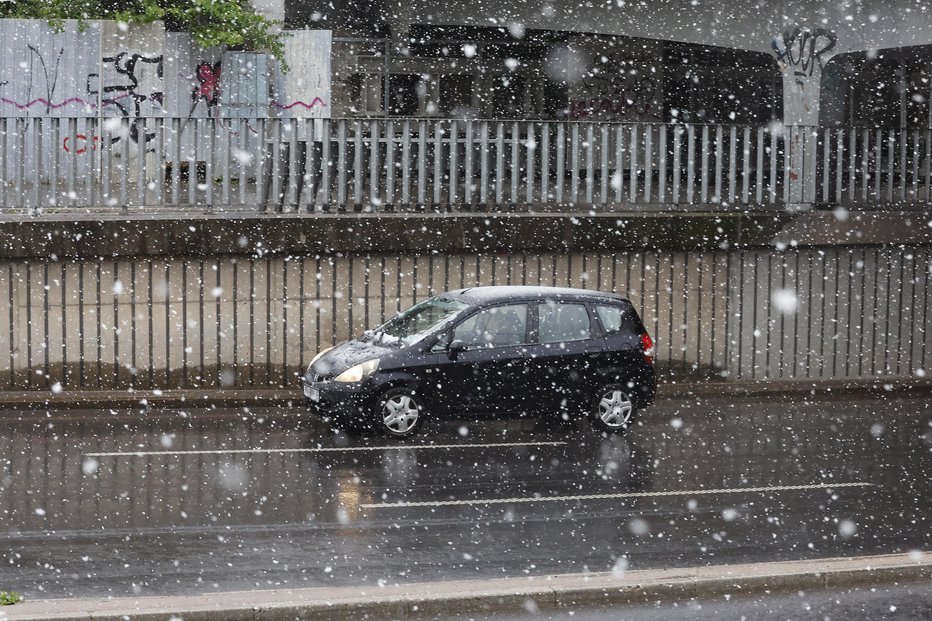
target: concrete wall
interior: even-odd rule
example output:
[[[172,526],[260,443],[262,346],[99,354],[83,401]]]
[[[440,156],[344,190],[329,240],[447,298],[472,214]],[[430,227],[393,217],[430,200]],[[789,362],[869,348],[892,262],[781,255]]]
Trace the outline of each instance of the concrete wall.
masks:
[[[0,221],[0,245],[7,259],[130,257],[225,256],[303,256],[317,254],[433,254],[598,251],[645,249],[672,250],[769,246],[783,227],[794,221],[804,230],[813,217],[797,218],[780,211],[746,213],[611,213],[568,216],[564,214],[442,213],[420,214],[402,212],[370,214],[346,212],[328,214],[272,213],[250,217],[213,216],[155,217],[62,216]],[[885,236],[863,236],[848,240],[863,243],[932,242],[932,228],[908,225],[909,217],[893,213],[881,230]],[[847,238],[831,227],[819,227],[818,243],[845,243]],[[875,220],[872,214],[853,214],[848,226],[863,225],[869,233]]]

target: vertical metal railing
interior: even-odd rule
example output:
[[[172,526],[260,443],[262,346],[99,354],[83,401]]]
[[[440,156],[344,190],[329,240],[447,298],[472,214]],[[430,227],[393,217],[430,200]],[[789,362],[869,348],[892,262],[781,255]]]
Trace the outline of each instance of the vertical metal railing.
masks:
[[[932,129],[832,128],[824,128],[819,133],[818,139],[817,201],[826,204],[834,204],[863,209],[884,206],[923,208],[932,196]]]
[[[409,210],[642,210],[656,208],[725,210],[779,208],[790,203],[841,205],[857,208],[922,205],[932,197],[932,129],[832,128],[684,124],[426,119],[162,118],[44,118],[0,117],[0,210],[80,208],[126,210],[166,208],[184,211],[233,210],[299,211],[303,212]]]
[[[443,290],[480,285],[509,284],[576,286],[625,293],[634,301],[658,346],[659,367],[664,377],[725,377],[731,380],[909,378],[932,366],[931,308],[932,246],[886,248],[870,246],[733,251],[636,251],[621,253],[408,254],[206,258],[202,257],[8,261],[0,264],[0,316],[6,320],[0,334],[0,390],[50,390],[57,382],[64,390],[290,386],[316,351],[373,327],[403,307]]]

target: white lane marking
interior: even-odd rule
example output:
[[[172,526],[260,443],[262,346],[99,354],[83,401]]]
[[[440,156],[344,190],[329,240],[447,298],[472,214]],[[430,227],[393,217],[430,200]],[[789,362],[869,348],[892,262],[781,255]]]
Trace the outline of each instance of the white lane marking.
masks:
[[[86,453],[85,457],[130,457],[229,454],[293,453],[351,452],[356,451],[422,450],[431,450],[473,448],[525,447],[544,446],[562,446],[568,443],[560,441],[552,442],[514,442],[492,443],[457,444],[413,445],[398,445],[378,447],[328,447],[306,448],[252,449],[181,450],[177,451],[137,451]]]
[[[672,491],[615,493],[562,496],[534,497],[501,498],[435,501],[361,504],[361,508],[396,508],[419,507],[458,506],[544,502],[567,502],[571,501],[652,497],[750,493],[761,492],[830,489],[873,486],[870,482],[844,482],[832,484],[815,484],[761,487],[708,489]]]

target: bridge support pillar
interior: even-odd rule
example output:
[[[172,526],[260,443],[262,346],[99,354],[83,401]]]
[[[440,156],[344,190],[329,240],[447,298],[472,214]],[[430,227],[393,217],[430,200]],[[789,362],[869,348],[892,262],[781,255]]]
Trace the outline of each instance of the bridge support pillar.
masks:
[[[783,121],[786,133],[785,138],[786,185],[785,194],[788,209],[807,209],[818,200],[816,193],[816,181],[818,154],[818,138],[822,69],[825,63],[830,59],[837,41],[836,33],[822,28],[811,30],[796,27],[785,31],[773,39],[773,49],[779,63],[783,78]]]

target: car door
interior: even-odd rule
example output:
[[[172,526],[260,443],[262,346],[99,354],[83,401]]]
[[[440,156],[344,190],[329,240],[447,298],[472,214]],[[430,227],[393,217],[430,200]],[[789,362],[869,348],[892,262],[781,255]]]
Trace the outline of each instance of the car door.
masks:
[[[451,395],[458,395],[462,402],[453,406],[459,410],[472,413],[521,411],[526,408],[525,403],[527,395],[525,375],[529,372],[527,365],[528,305],[524,303],[511,303],[482,308],[452,328],[451,342],[458,341],[465,345],[465,349],[452,356],[450,364],[442,366],[443,382]]]
[[[641,336],[643,329],[640,319],[630,303],[624,301],[612,302],[595,302],[592,306],[600,324],[604,342],[603,351],[598,363],[601,371],[614,377],[626,377],[644,366],[644,355]]]
[[[448,350],[451,339],[448,329],[429,349],[419,356],[417,362],[409,365],[406,370],[416,377],[421,391],[431,414],[441,417],[460,415],[467,411],[467,405],[472,396],[469,382],[465,381],[468,375],[468,366],[457,356],[451,356]]]
[[[531,397],[536,407],[550,410],[554,408],[571,409],[586,403],[594,388],[595,377],[593,371],[598,358],[602,353],[602,345],[597,337],[598,329],[593,316],[585,303],[568,301],[544,301],[534,306],[535,329],[533,336],[535,343],[528,348],[533,361],[529,385],[531,389]]]

